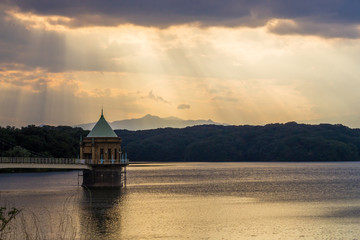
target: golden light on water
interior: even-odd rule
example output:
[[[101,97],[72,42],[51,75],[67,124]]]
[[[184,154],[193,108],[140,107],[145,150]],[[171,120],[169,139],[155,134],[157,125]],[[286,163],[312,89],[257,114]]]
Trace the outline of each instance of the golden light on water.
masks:
[[[356,184],[359,180],[359,173],[360,166],[358,162],[286,163],[247,162],[238,163],[151,163],[127,167],[127,187],[122,189],[91,189],[81,188],[76,184],[79,173],[68,171],[31,174],[27,173],[17,174],[0,174],[1,203],[14,204],[24,211],[11,224],[10,239],[23,239],[27,236],[41,235],[45,240],[68,236],[64,239],[152,239],[156,238],[173,239],[309,239],[355,239],[359,235],[358,218],[360,212],[359,189]]]

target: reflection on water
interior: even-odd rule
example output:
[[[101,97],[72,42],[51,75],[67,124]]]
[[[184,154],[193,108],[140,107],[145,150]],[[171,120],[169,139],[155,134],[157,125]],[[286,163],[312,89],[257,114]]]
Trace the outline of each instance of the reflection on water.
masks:
[[[114,214],[115,210],[121,203],[121,198],[124,193],[124,189],[112,189],[106,188],[104,189],[84,189],[82,196],[83,196],[80,203],[81,208],[80,211],[80,223],[81,229],[80,236],[85,239],[110,239],[112,235],[116,235],[117,233],[121,232],[121,218],[119,214]]]
[[[353,163],[174,163],[139,165],[128,168],[128,184],[125,189],[115,190],[111,189],[89,190],[77,186],[77,172],[6,174],[0,175],[0,201],[24,209],[24,214],[30,216],[30,212],[35,214],[42,233],[43,239],[221,239],[359,239],[360,231],[358,224],[360,217],[360,163]],[[10,239],[24,239],[22,234],[18,233],[12,235]]]

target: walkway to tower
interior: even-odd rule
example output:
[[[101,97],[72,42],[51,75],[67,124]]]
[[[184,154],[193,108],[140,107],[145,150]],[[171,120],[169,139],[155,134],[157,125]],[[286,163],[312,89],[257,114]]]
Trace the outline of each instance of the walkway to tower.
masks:
[[[101,160],[97,162],[93,162],[92,160],[79,159],[69,158],[39,158],[17,157],[0,157],[0,169],[65,169],[72,170],[70,169],[79,170],[91,170],[94,165],[112,165],[122,167],[126,167],[129,163],[129,159],[122,158],[119,160]]]
[[[0,157],[0,169],[13,169],[17,168],[28,169],[70,169],[83,170],[83,181],[82,186],[89,188],[100,187],[123,187],[126,183],[126,167],[129,163],[127,158],[127,154],[122,152],[121,145],[122,140],[112,129],[104,117],[102,109],[100,118],[91,131],[85,138],[80,140],[80,159],[66,158],[32,158],[10,157]]]

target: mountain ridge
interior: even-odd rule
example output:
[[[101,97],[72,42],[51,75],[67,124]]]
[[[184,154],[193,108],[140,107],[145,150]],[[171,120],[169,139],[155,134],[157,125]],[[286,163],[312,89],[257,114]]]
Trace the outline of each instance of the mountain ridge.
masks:
[[[210,119],[206,120],[185,120],[172,116],[164,118],[148,114],[140,118],[127,119],[121,120],[117,120],[109,123],[113,130],[119,129],[132,130],[132,131],[141,130],[146,130],[171,127],[169,128],[182,128],[199,125],[226,125],[228,124],[219,123],[215,122]],[[97,122],[91,122],[93,123],[88,123],[75,125],[75,127],[80,127],[86,130],[91,130]]]

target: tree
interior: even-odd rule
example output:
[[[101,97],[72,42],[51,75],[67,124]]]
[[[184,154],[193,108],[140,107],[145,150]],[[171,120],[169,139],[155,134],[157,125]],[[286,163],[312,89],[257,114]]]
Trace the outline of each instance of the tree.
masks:
[[[5,152],[5,156],[14,157],[30,157],[31,155],[31,153],[27,150],[19,146],[16,146],[12,148]]]
[[[8,211],[6,207],[0,207],[0,233],[4,231],[9,223],[20,213],[20,210],[19,210],[15,208],[14,207],[9,210]]]

